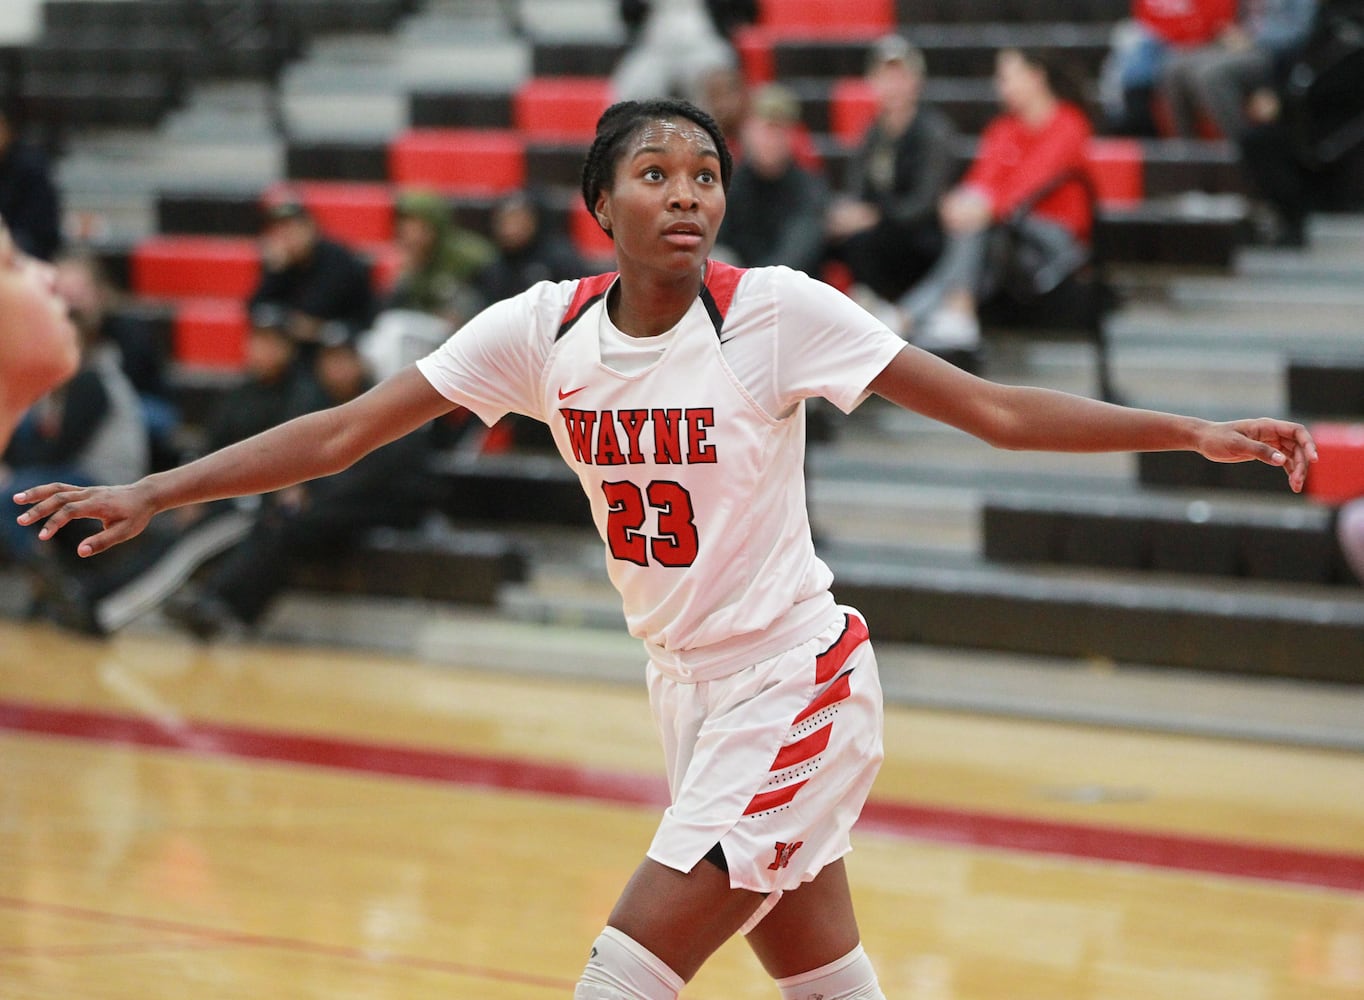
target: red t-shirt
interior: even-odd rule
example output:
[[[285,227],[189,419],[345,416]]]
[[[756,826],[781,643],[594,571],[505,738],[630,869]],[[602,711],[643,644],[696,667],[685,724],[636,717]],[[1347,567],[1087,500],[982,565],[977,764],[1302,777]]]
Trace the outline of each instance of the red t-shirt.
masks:
[[[1132,12],[1134,19],[1167,43],[1181,47],[1205,44],[1214,40],[1225,27],[1236,19],[1237,0],[1133,0]]]
[[[1040,127],[1031,127],[1015,115],[1005,114],[992,121],[982,134],[976,158],[963,180],[964,184],[982,191],[989,199],[995,220],[1001,220],[1068,169],[1086,169],[1088,147],[1092,133],[1090,123],[1077,106],[1061,101],[1052,117]],[[1076,183],[1061,186],[1036,206],[1035,214],[1061,224],[1082,240],[1087,240],[1092,224],[1089,200],[1084,189]]]

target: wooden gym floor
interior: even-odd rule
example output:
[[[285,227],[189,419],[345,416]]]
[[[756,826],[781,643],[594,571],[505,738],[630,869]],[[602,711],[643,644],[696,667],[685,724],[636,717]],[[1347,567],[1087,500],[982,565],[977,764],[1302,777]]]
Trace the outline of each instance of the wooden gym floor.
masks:
[[[648,844],[663,793],[642,682],[636,686],[500,675],[369,654],[245,643],[204,647],[158,634],[126,634],[105,643],[75,639],[47,628],[0,622],[0,999],[9,1000],[240,998],[566,998],[617,891]],[[888,997],[898,1000],[1337,1000],[1364,997],[1364,755],[918,710],[888,710],[887,762],[849,860],[864,936]],[[683,994],[696,1000],[776,996],[742,942],[727,944]]]

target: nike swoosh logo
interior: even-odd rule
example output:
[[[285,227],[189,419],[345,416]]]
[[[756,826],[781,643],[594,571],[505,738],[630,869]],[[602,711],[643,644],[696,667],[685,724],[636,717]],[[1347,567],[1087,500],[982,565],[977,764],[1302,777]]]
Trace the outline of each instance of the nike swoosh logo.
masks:
[[[565,392],[562,388],[558,390],[558,397],[560,401],[564,400],[572,396],[586,388],[586,386],[582,386]]]

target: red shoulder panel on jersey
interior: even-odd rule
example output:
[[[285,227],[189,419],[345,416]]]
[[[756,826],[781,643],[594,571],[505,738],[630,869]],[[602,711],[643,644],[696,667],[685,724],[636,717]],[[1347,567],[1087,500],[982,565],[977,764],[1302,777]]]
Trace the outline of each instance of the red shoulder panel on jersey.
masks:
[[[566,310],[556,335],[556,340],[565,335],[587,309],[607,292],[616,277],[616,272],[611,272],[581,279],[570,303]]]
[[[745,269],[708,259],[705,280],[701,294],[702,299],[718,336],[722,327]]]

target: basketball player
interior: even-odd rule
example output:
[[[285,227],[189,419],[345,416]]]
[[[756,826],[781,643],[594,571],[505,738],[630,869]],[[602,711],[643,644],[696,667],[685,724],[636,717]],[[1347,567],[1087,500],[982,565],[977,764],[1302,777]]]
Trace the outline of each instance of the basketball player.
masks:
[[[68,316],[68,307],[54,289],[54,268],[21,252],[0,219],[0,453],[5,447],[24,413],[38,399],[73,375],[79,363],[79,338]]]
[[[544,420],[588,495],[631,631],[646,645],[650,702],[663,736],[672,798],[650,847],[596,940],[574,996],[580,1000],[672,1000],[723,941],[741,931],[787,1000],[871,1000],[883,997],[858,933],[842,855],[881,760],[881,697],[875,661],[862,617],[830,596],[831,574],[812,546],[801,479],[805,398],[822,395],[847,412],[871,391],[1003,447],[1076,451],[1190,449],[1219,462],[1257,460],[1285,467],[1292,488],[1301,489],[1316,448],[1304,427],[1270,418],[1222,423],[1116,406],[1059,392],[989,384],[909,345],[832,288],[786,268],[738,270],[707,259],[723,216],[732,162],[715,121],[689,104],[668,101],[614,105],[603,114],[582,174],[585,204],[615,243],[619,274],[537,286],[487,309],[436,351],[350,404],[301,418],[197,461],[128,486],[77,489],[54,483],[17,496],[46,538],[73,518],[99,518],[104,529],[80,545],[87,556],[135,535],[157,511],[184,504],[275,489],[344,468],[374,448],[463,404],[490,423],[509,411]]]

